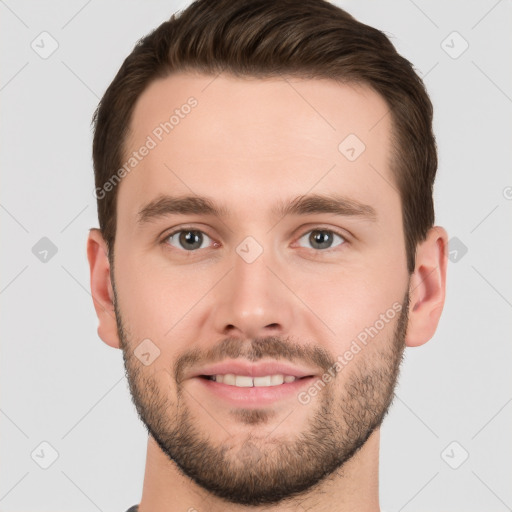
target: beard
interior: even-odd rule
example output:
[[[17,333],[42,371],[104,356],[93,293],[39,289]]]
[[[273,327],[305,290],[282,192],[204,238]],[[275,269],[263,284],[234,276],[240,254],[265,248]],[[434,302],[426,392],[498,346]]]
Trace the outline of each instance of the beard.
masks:
[[[265,357],[303,362],[327,370],[333,367],[335,360],[327,351],[317,346],[295,344],[274,336],[254,339],[248,344],[237,338],[227,338],[206,353],[191,349],[179,356],[173,367],[176,387],[176,401],[164,388],[133,354],[138,339],[130,338],[121,316],[114,288],[116,318],[126,372],[133,401],[139,417],[164,454],[189,478],[206,491],[228,502],[246,506],[275,505],[305,494],[330,476],[336,474],[342,475],[343,467],[364,445],[372,433],[379,428],[392,403],[403,357],[408,319],[409,291],[405,296],[392,337],[376,342],[381,344],[379,352],[365,358],[365,346],[358,355],[318,393],[315,400],[309,404],[313,412],[307,422],[308,427],[299,433],[283,436],[248,433],[241,439],[239,435],[217,444],[211,441],[209,433],[201,429],[201,423],[192,415],[180,378],[184,368],[198,362],[209,363],[223,359],[242,357],[253,362]],[[275,408],[270,407],[253,409],[232,408],[230,421],[252,425],[264,424],[276,414]],[[305,407],[298,402],[296,408]],[[334,385],[344,379],[339,386]]]

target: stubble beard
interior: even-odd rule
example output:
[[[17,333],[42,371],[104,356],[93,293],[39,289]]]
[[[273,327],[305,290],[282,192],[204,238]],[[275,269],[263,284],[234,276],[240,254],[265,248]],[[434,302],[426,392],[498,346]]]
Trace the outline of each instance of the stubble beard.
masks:
[[[172,398],[172,392],[167,394],[133,354],[137,340],[130,339],[115,300],[115,308],[126,373],[134,405],[141,420],[162,451],[184,474],[208,492],[230,503],[249,506],[279,504],[310,492],[330,475],[342,475],[344,466],[364,445],[372,433],[380,426],[392,403],[403,357],[408,318],[409,293],[406,293],[392,339],[385,340],[377,357],[365,357],[363,349],[350,363],[350,372],[342,371],[318,393],[317,400],[308,405],[316,408],[305,431],[286,436],[282,434],[258,435],[249,430],[245,438],[230,438],[220,444],[212,442],[207,432],[201,431],[200,423],[191,412],[190,403],[206,414],[187,393],[175,376],[176,402]],[[276,414],[271,407],[259,409],[238,409],[225,420],[227,425],[233,421],[253,426],[268,423]],[[270,337],[253,340],[249,350],[238,354],[254,361],[262,357],[275,355],[284,345],[281,339]],[[345,378],[341,391],[333,383]],[[234,348],[230,338],[223,346]],[[297,401],[296,410],[306,407]],[[236,358],[228,349],[227,354]]]

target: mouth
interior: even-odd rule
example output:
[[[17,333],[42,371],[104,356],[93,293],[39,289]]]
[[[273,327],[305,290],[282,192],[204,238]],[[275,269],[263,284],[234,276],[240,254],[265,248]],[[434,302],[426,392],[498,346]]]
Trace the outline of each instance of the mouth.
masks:
[[[185,379],[190,381],[191,388],[205,394],[216,403],[224,403],[236,407],[253,407],[277,404],[282,401],[297,399],[297,395],[307,386],[311,385],[321,372],[318,368],[295,365],[291,361],[275,360],[263,360],[256,363],[239,359],[231,359],[192,369]]]
[[[300,377],[283,374],[274,374],[256,377],[236,374],[219,374],[209,375],[201,374],[192,379],[192,389],[196,389],[200,394],[205,393],[208,399],[219,406],[224,403],[230,407],[251,409],[261,407],[272,407],[284,403],[298,400],[298,394],[314,383],[316,377],[312,375]]]
[[[307,379],[313,377],[312,375],[300,377],[291,375],[279,374],[274,374],[263,376],[254,377],[246,375],[229,374],[200,375],[197,377],[204,379],[227,385],[241,388],[256,387],[270,387],[279,386],[285,384],[289,384],[299,380]]]

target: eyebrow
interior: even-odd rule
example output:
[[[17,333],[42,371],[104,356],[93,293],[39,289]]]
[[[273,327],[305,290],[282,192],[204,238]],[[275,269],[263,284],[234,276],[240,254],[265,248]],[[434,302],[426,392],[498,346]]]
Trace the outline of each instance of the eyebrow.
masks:
[[[374,222],[378,219],[374,207],[343,196],[335,194],[324,195],[310,194],[297,197],[287,202],[281,201],[270,210],[274,216],[281,217],[292,215],[310,215],[322,213],[329,213],[341,216],[359,217]],[[138,213],[137,224],[142,225],[173,214],[184,215],[193,214],[213,216],[221,218],[226,218],[231,216],[229,209],[223,204],[218,204],[210,198],[202,196],[181,196],[175,197],[167,195],[161,195],[142,207]]]

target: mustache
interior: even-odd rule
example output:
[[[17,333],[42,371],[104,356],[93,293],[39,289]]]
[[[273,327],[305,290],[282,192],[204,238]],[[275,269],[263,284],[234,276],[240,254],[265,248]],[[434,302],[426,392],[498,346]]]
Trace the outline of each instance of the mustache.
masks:
[[[228,358],[233,359],[242,358],[255,362],[263,358],[282,359],[292,362],[300,362],[319,367],[326,371],[334,365],[336,360],[328,351],[321,347],[311,344],[300,344],[292,341],[288,338],[284,340],[275,336],[270,336],[246,340],[234,337],[227,337],[217,344],[206,350],[196,348],[187,352],[178,358],[174,365],[174,373],[179,384],[183,379],[183,375],[187,367],[218,362]]]

